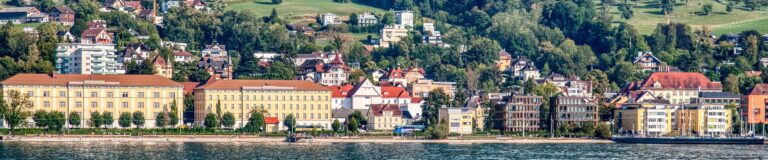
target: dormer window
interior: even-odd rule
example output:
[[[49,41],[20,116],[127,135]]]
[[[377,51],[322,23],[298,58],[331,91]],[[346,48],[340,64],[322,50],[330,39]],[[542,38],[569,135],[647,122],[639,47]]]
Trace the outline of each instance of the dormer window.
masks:
[[[658,81],[654,83],[653,86],[655,88],[661,88],[662,87],[660,83]]]

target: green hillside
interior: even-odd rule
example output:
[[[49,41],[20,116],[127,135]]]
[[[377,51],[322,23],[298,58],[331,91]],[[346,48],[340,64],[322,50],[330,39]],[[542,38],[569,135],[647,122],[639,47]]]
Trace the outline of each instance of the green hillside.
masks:
[[[376,13],[380,13],[384,11],[379,8],[360,4],[352,2],[353,3],[337,3],[330,0],[285,0],[280,4],[277,5],[272,3],[271,0],[233,0],[229,1],[225,1],[227,4],[227,10],[233,10],[237,11],[244,10],[250,10],[259,15],[269,15],[274,7],[282,17],[288,17],[315,16],[315,15],[330,12],[342,16],[347,16],[352,13],[361,13],[369,11],[372,11]]]
[[[755,29],[762,32],[768,32],[768,14],[763,11],[750,11],[742,9],[739,4],[735,7],[732,12],[726,12],[726,4],[718,2],[714,0],[689,0],[687,3],[683,0],[679,0],[678,3],[669,19],[672,22],[686,23],[695,29],[699,29],[703,26],[708,26],[719,34],[731,32],[739,32],[745,30]],[[658,1],[654,0],[641,0],[636,2],[629,1],[629,4],[633,5],[634,16],[628,21],[635,26],[640,33],[644,34],[648,34],[652,33],[658,23],[667,23],[667,18],[656,5]],[[714,13],[707,15],[700,15],[702,7],[707,3],[712,4]],[[624,21],[621,17],[617,7],[613,7],[611,11],[615,20]]]

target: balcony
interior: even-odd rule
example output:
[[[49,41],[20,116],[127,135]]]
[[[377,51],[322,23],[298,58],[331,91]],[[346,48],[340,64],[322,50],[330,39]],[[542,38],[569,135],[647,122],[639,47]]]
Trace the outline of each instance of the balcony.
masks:
[[[100,57],[104,56],[104,53],[94,53],[92,54],[91,55],[91,56],[96,57]]]
[[[100,63],[104,62],[104,60],[94,59],[92,59],[91,62],[94,63]]]
[[[111,58],[117,58],[117,55],[113,54],[109,54],[107,55],[106,56],[106,57]]]

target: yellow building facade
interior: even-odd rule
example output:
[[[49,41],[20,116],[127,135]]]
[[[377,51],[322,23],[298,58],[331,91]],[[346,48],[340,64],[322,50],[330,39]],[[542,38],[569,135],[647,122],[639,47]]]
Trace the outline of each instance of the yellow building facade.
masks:
[[[66,116],[73,112],[78,112],[81,116],[81,125],[68,127],[90,127],[91,112],[111,112],[115,122],[106,126],[108,127],[117,128],[120,114],[124,112],[133,113],[139,111],[143,113],[145,118],[145,128],[155,128],[155,118],[157,114],[171,112],[171,106],[175,101],[177,109],[175,114],[182,118],[183,108],[183,85],[158,75],[97,75],[43,74],[17,74],[1,82],[3,93],[7,95],[10,90],[15,90],[28,97],[34,107],[28,111],[34,112],[39,110],[64,112]]]
[[[653,106],[646,106],[635,104],[627,104],[621,109],[614,110],[615,126],[621,134],[644,134],[656,136],[687,136],[722,135],[731,133],[731,118],[732,114],[729,110],[718,108],[704,108],[696,105],[678,106],[669,105],[665,107]]]
[[[195,125],[202,125],[206,114],[211,113],[216,113],[216,107],[219,103],[221,107],[222,115],[227,112],[233,113],[237,119],[234,128],[243,127],[248,121],[251,112],[258,110],[264,111],[264,117],[277,117],[280,123],[278,125],[281,130],[285,129],[282,123],[288,115],[293,114],[296,119],[297,126],[318,126],[327,129],[331,128],[331,89],[308,81],[294,80],[209,80],[206,84],[195,89]]]

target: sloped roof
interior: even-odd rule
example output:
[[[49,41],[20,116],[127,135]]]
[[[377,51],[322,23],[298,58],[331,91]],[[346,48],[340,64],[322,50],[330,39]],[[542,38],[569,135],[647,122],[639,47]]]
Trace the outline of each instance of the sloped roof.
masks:
[[[749,95],[768,95],[768,84],[756,84],[753,88]]]
[[[165,67],[169,65],[165,59],[166,58],[162,58],[164,57],[157,55],[159,56],[155,56],[155,58],[154,58],[152,63],[155,64]]]
[[[143,9],[142,4],[141,6],[141,1],[124,1],[124,4],[128,7],[130,7],[134,9]]]
[[[498,53],[499,57],[502,58],[511,58],[511,54],[506,51],[504,50],[506,49],[501,49]]]
[[[174,56],[181,56],[188,57],[193,55],[189,52],[183,51],[176,51],[178,52],[173,52]]]
[[[409,94],[408,93],[405,89],[405,88],[400,87],[388,86],[382,86],[381,88],[381,92],[382,98],[410,98]]]
[[[398,105],[396,104],[371,104],[370,106],[370,110],[373,114],[375,116],[382,116],[384,111],[391,111],[393,117],[398,117],[402,116],[402,111]]]
[[[710,81],[707,77],[700,73],[694,72],[654,72],[643,82],[642,89],[655,89],[654,84],[658,83],[661,85],[661,89],[697,89],[718,90],[722,90],[722,84],[718,82],[714,82]]]
[[[62,14],[75,14],[75,12],[67,6],[65,5],[59,5],[54,8],[55,10],[56,11]]]
[[[184,88],[184,94],[190,94],[194,92],[192,91],[203,83],[199,82],[181,82]]]
[[[99,82],[106,82],[104,83],[114,82],[118,85],[123,86],[169,86],[180,87],[184,86],[181,84],[159,75],[92,75],[70,74],[57,74],[53,75],[45,74],[17,74],[1,82],[4,85],[67,85],[71,82],[85,82],[93,84],[102,84]],[[109,85],[116,85],[114,84],[106,84]]]
[[[259,87],[263,89],[279,89],[302,90],[327,91],[331,91],[331,89],[308,81],[300,80],[215,80],[197,88],[200,89],[236,89],[238,90],[244,87]]]
[[[354,87],[353,85],[347,84],[348,85],[340,86],[332,86],[328,87],[332,90],[332,97],[335,98],[343,98],[348,97],[350,92]]]

